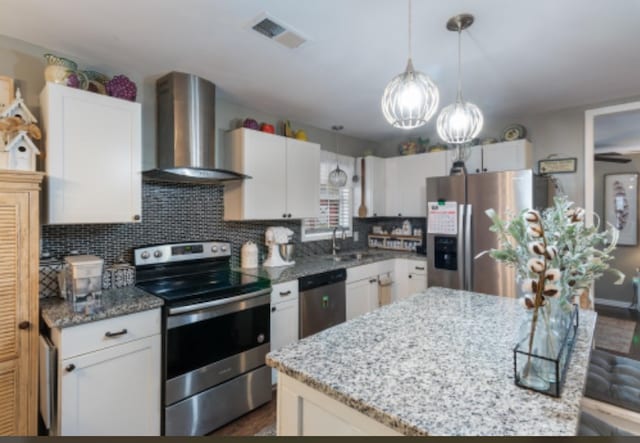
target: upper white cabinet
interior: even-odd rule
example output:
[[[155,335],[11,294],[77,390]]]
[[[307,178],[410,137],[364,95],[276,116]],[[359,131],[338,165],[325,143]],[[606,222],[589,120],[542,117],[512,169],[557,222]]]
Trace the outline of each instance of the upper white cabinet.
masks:
[[[47,83],[40,96],[46,139],[46,169],[47,209],[45,213],[45,223],[52,224],[102,223],[119,223],[140,221],[141,215],[141,105],[137,103],[51,83]]]
[[[385,216],[414,217],[426,217],[426,178],[448,175],[447,162],[447,151],[386,158],[386,181]]]
[[[510,170],[529,169],[533,166],[532,146],[530,142],[524,139],[482,146],[483,172],[493,172]]]
[[[354,216],[359,217],[359,207],[362,201],[362,188],[364,184],[364,202],[367,209],[367,213],[366,217],[380,217],[386,215],[385,203],[386,185],[386,159],[372,156],[368,156],[363,158],[358,158],[356,164],[356,171],[361,181],[354,185]],[[362,172],[362,163],[363,159],[365,164],[364,175]]]
[[[466,169],[469,174],[485,172],[494,172],[512,170],[529,169],[533,167],[532,146],[530,142],[524,139],[518,140],[471,147],[469,157],[465,162]],[[447,151],[447,170],[450,170],[455,157],[455,150]]]
[[[224,168],[251,176],[252,178],[226,184],[224,195],[225,209],[224,220],[270,220],[282,218],[304,218],[319,216],[320,190],[320,145],[249,129],[240,128],[226,134],[223,156]]]

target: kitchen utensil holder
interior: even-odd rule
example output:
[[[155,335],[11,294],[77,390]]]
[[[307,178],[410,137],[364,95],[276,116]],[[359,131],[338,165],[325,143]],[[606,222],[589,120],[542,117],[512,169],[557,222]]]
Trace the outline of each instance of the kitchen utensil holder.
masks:
[[[578,306],[574,304],[569,321],[559,348],[555,356],[551,357],[540,356],[527,351],[528,347],[527,343],[528,339],[523,340],[516,344],[514,351],[514,379],[517,386],[539,392],[554,397],[560,397],[565,380],[568,367],[570,363],[571,356],[576,339],[579,322]],[[548,389],[537,389],[522,382],[520,376],[523,364],[528,364],[534,368],[536,364],[553,365],[554,376],[555,382],[548,382]]]

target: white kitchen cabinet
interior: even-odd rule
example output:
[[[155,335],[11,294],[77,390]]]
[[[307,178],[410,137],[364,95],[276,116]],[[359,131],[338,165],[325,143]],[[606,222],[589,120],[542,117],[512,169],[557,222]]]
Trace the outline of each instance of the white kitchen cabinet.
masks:
[[[297,341],[299,336],[299,301],[298,280],[276,284],[272,286],[270,328],[271,326],[270,350],[273,351],[281,348],[284,346]],[[277,383],[277,371],[272,369],[272,384]]]
[[[528,169],[533,168],[532,147],[531,143],[523,139],[508,142],[504,142],[486,145],[469,147],[470,151],[469,157],[465,162],[466,169],[468,174],[472,174],[484,172],[495,172],[511,170]],[[449,171],[454,162],[455,154],[455,149],[447,151],[447,170]]]
[[[53,328],[51,337],[59,356],[57,374],[57,417],[51,432],[58,436],[81,435],[103,436],[124,435],[160,435],[161,387],[161,356],[160,309],[146,311],[61,329]]]
[[[44,126],[46,150],[46,199],[45,222],[49,224],[112,223],[135,222],[141,220],[141,104],[51,83],[47,83],[40,96]]]
[[[386,165],[387,159],[371,156],[356,159],[356,171],[360,178],[362,180],[362,161],[364,158],[365,164],[365,177],[364,181],[365,191],[364,195],[367,212],[366,217],[380,217],[386,214],[385,203],[386,187]],[[354,185],[354,216],[359,217],[359,208],[362,201],[362,182]]]
[[[426,259],[424,260],[398,258],[395,262],[396,299],[401,300],[417,292],[422,292],[427,288]]]
[[[346,319],[348,320],[364,314],[380,307],[385,301],[382,296],[383,287],[380,286],[380,282],[381,276],[388,276],[391,282],[389,297],[389,302],[395,301],[395,279],[394,260],[387,260],[382,262],[377,262],[365,265],[353,267],[347,269],[346,293]]]
[[[224,220],[266,220],[317,217],[319,213],[320,191],[320,145],[244,128],[240,128],[226,134],[223,156],[223,168],[248,175],[252,178],[226,183],[224,193]]]
[[[398,217],[426,217],[426,178],[448,175],[447,162],[447,151],[438,152],[388,158],[386,166],[386,215]]]
[[[376,275],[369,278],[346,284],[346,319],[347,321],[371,311],[378,307],[378,282],[377,275]]]
[[[482,146],[483,172],[494,172],[512,170],[529,169],[533,168],[532,146],[530,142],[524,139],[487,145]]]

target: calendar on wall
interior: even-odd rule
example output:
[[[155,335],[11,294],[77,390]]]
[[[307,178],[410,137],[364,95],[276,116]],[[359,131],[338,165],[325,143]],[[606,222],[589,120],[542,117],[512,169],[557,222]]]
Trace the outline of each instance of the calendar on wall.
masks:
[[[447,202],[427,202],[428,218],[427,232],[430,234],[436,234],[457,235],[457,202],[453,201]]]

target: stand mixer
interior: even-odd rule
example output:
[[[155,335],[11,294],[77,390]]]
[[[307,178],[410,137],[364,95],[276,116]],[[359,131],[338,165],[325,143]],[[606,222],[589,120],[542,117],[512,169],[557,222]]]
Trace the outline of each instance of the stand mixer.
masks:
[[[268,256],[262,266],[269,267],[286,266],[296,264],[293,260],[288,261],[283,258],[283,254],[281,252],[282,245],[287,245],[291,240],[291,238],[294,233],[290,229],[282,227],[268,227],[265,232],[265,242],[268,248]]]

